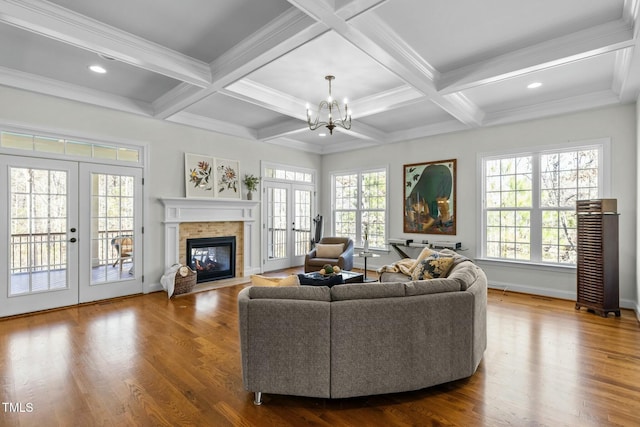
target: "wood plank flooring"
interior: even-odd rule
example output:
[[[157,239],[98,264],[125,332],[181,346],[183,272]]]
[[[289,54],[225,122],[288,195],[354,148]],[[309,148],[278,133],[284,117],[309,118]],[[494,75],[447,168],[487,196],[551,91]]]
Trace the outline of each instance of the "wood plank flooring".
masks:
[[[0,321],[0,426],[12,426],[444,426],[640,426],[640,327],[632,311],[623,310],[621,318],[605,318],[583,311],[575,311],[573,302],[521,294],[489,291],[488,322],[488,348],[477,373],[470,378],[414,392],[338,400],[315,399],[265,394],[262,407],[252,405],[253,395],[242,388],[237,319],[237,293],[246,285],[238,285],[169,299],[162,293],[126,298]]]

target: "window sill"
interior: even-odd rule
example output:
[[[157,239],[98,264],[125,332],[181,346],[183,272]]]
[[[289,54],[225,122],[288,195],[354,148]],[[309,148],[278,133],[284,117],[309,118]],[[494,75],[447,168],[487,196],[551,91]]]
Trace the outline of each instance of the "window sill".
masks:
[[[576,270],[576,265],[548,264],[511,260],[503,260],[483,258],[476,258],[475,262],[480,265],[500,267],[528,269],[539,271],[547,271],[570,274],[575,274]]]

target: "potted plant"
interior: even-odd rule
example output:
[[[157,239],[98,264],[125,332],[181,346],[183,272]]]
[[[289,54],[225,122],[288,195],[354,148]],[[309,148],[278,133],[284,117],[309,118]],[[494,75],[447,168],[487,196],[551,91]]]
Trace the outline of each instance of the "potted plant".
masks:
[[[247,200],[252,200],[252,192],[257,190],[257,185],[258,185],[260,181],[260,177],[256,177],[255,175],[251,174],[245,174],[245,176],[243,182],[246,187],[248,191],[247,196]]]

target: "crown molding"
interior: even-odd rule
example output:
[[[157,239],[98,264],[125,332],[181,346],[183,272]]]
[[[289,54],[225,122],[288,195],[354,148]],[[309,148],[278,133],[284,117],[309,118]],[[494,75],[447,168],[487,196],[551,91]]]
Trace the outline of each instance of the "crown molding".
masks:
[[[506,124],[520,121],[533,120],[545,117],[570,113],[591,109],[620,104],[618,96],[612,90],[605,90],[563,99],[540,103],[530,106],[490,112],[486,113],[485,126],[489,126],[502,124]]]
[[[207,64],[185,55],[105,24],[43,0],[3,0],[0,4],[0,21],[80,48],[112,57],[122,62],[204,88],[211,83],[211,72]]]
[[[615,94],[622,98],[626,92],[625,88],[631,67],[633,56],[633,48],[628,48],[617,51],[615,57],[615,61],[613,73],[612,89]]]
[[[453,70],[443,74],[437,82],[438,88],[441,94],[453,93],[475,87],[498,82],[503,80],[580,60],[633,46],[632,27],[623,20],[618,20],[547,41]]]
[[[20,89],[75,101],[139,115],[147,116],[151,116],[153,110],[151,104],[112,94],[36,75],[2,67],[0,67],[0,84]]]

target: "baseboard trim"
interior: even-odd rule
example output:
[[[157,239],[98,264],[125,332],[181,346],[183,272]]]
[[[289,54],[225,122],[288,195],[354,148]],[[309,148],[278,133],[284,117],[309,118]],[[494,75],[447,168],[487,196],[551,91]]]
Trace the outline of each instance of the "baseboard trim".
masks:
[[[515,292],[524,293],[535,295],[551,297],[555,298],[575,301],[576,297],[575,291],[570,291],[547,289],[509,283],[490,281],[487,286],[492,289],[496,289],[506,291],[510,290]],[[620,308],[633,309],[640,322],[640,308],[634,300],[620,299]]]

